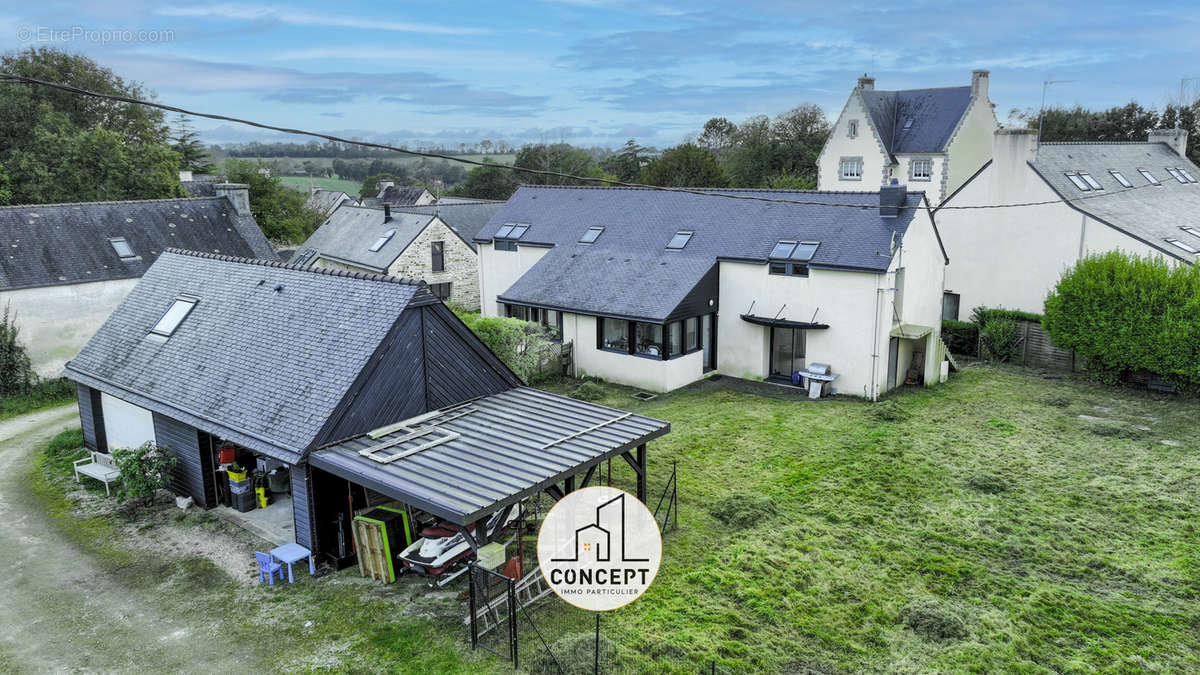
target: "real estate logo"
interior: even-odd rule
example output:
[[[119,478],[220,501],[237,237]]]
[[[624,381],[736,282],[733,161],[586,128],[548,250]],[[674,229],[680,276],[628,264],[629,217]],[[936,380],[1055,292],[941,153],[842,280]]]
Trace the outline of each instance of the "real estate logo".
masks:
[[[572,491],[552,507],[542,525],[538,536],[538,557],[542,573],[550,588],[564,600],[580,608],[592,611],[606,611],[620,608],[641,596],[655,578],[661,561],[662,541],[657,523],[647,507],[634,496],[616,488],[600,486]]]

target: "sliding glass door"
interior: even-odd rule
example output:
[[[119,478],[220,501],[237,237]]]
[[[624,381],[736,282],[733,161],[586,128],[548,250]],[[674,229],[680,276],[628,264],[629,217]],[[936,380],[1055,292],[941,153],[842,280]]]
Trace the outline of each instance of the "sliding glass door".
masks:
[[[773,327],[771,335],[770,360],[770,377],[791,380],[793,373],[804,370],[805,346],[805,333],[803,329]]]

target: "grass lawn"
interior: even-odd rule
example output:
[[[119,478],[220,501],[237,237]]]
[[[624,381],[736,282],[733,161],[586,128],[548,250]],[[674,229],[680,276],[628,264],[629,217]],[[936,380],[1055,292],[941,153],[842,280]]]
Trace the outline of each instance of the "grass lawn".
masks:
[[[680,529],[666,536],[663,567],[647,596],[603,619],[627,669],[693,673],[714,661],[726,671],[844,672],[988,672],[1197,671],[1200,667],[1200,430],[1200,404],[1167,396],[1104,388],[1077,380],[1044,379],[1029,371],[975,366],[940,387],[899,393],[882,406],[851,400],[779,400],[735,391],[724,382],[706,383],[641,403],[616,386],[602,402],[671,421],[672,433],[650,446],[651,476],[664,481],[673,460],[680,464]],[[737,497],[765,495],[764,504]]]
[[[63,378],[40,380],[28,393],[17,396],[0,398],[0,421],[39,410],[66,404],[76,400],[76,393],[74,384]]]
[[[326,189],[343,191],[357,199],[363,182],[330,178],[314,178],[294,176],[283,176],[279,178],[282,183],[294,186],[306,191],[313,185]]]

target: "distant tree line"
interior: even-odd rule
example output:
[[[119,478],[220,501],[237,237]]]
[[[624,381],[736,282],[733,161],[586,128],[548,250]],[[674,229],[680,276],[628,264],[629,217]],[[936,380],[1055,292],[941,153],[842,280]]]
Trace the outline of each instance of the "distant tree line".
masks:
[[[1042,140],[1050,142],[1081,141],[1145,141],[1150,130],[1181,128],[1188,132],[1187,155],[1194,162],[1200,162],[1200,100],[1186,105],[1167,104],[1161,113],[1153,108],[1146,108],[1133,101],[1125,105],[1102,110],[1091,110],[1081,106],[1048,108],[1044,113],[1042,120]],[[1014,111],[1009,116],[1022,122],[1030,129],[1037,129],[1039,125],[1038,110]]]
[[[222,152],[232,157],[253,158],[315,157],[353,159],[396,159],[405,156],[394,151],[332,141],[320,142],[313,141],[306,143],[284,142],[251,142],[226,146],[214,145],[212,150]],[[502,140],[494,141],[486,139],[473,143],[460,143],[450,146],[435,144],[421,144],[411,148],[418,151],[452,155],[457,154],[509,154],[515,150],[510,144]]]

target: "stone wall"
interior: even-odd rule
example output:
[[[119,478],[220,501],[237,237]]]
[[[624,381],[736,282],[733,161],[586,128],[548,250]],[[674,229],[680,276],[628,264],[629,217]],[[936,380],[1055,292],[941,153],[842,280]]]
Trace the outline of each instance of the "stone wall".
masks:
[[[451,294],[449,302],[474,311],[479,311],[481,307],[480,298],[477,254],[467,243],[437,217],[410,244],[406,249],[388,269],[390,275],[424,280],[429,284],[451,283]],[[431,243],[435,241],[444,241],[444,272],[432,273]]]

